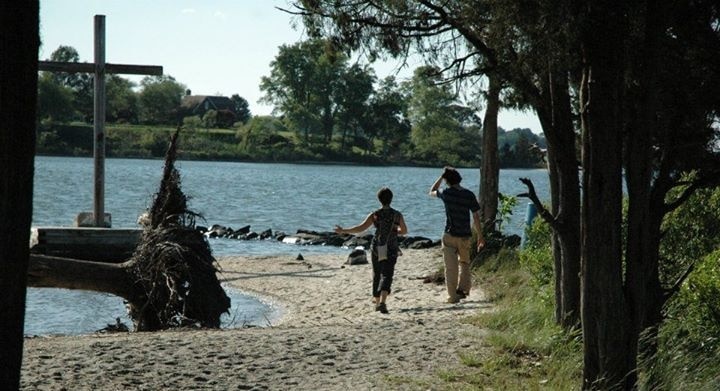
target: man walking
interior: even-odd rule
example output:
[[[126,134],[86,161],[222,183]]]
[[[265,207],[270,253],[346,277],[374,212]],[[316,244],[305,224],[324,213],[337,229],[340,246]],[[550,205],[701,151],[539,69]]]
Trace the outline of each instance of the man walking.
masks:
[[[472,216],[477,236],[477,244],[478,250],[485,245],[479,213],[480,207],[475,195],[471,191],[460,186],[462,178],[459,172],[451,167],[445,167],[442,174],[432,185],[429,194],[442,200],[444,204],[446,215],[446,223],[442,241],[443,254],[445,266],[445,277],[448,296],[447,303],[456,303],[468,296],[471,288],[470,251],[472,232],[470,222],[470,214]],[[443,180],[447,183],[447,188],[439,189]]]

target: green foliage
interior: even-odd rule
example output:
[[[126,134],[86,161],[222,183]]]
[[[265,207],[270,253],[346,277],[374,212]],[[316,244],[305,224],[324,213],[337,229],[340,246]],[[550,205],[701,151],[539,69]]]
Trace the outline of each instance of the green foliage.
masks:
[[[538,286],[544,286],[552,284],[554,280],[554,260],[552,252],[551,241],[552,233],[549,225],[542,218],[536,218],[531,226],[526,229],[526,239],[524,247],[520,254],[520,262],[523,268],[527,270],[532,277],[533,282]]]
[[[410,97],[408,111],[412,124],[411,135],[411,140],[414,146],[414,158],[420,161],[432,162],[438,161],[457,166],[477,166],[479,162],[478,153],[480,149],[478,125],[479,120],[473,116],[473,109],[460,105],[450,87],[446,84],[438,84],[440,80],[437,74],[438,70],[431,67],[421,67],[416,69],[412,80],[404,85]]]
[[[181,98],[185,92],[186,86],[177,82],[172,76],[155,76],[151,77],[145,77],[141,82],[142,89],[139,96],[139,104],[140,108],[139,115],[140,122],[147,124],[164,124],[173,125],[177,123],[177,111],[181,102]]]
[[[208,129],[211,128],[215,128],[217,125],[217,120],[218,114],[216,110],[212,109],[210,109],[203,115],[202,119],[202,123],[204,127]]]
[[[203,124],[203,122],[200,116],[196,115],[194,116],[188,116],[183,118],[183,128],[184,128],[191,131],[196,131],[202,128]]]
[[[661,246],[661,255],[665,260],[662,275],[669,284],[673,282],[693,264],[695,268],[666,306],[666,318],[658,333],[656,354],[644,358],[641,364],[641,383],[647,389],[714,389],[719,382],[720,365],[716,358],[720,352],[720,188],[698,190],[680,207],[666,216],[663,226],[665,233]],[[679,189],[668,196],[672,199],[678,196],[683,189]]]
[[[53,131],[41,131],[38,135],[36,148],[43,153],[50,154],[61,154],[69,150],[68,145],[58,136],[57,132]]]
[[[664,236],[660,248],[661,257],[669,261],[663,263],[664,268],[662,271],[666,281],[672,281],[695,261],[700,259],[710,252],[720,247],[720,188],[698,190],[681,206],[667,216],[663,223]],[[668,195],[672,198],[677,197],[682,188]]]
[[[230,99],[234,102],[236,115],[237,115],[237,121],[243,124],[247,123],[250,119],[252,117],[247,100],[237,94],[233,94]]]
[[[321,40],[310,40],[291,45],[282,45],[277,56],[270,64],[271,74],[261,79],[260,89],[266,93],[262,101],[275,104],[277,111],[284,114],[291,127],[301,132],[306,141],[309,137],[311,130],[318,131],[326,141],[332,136],[335,96],[342,73],[347,63],[347,56],[328,49],[325,42]]]
[[[715,390],[720,380],[720,364],[717,359],[720,354],[720,250],[710,254],[700,261],[695,270],[685,283],[678,295],[674,298],[669,307],[670,316],[661,327],[658,337],[658,353],[641,361],[642,374],[641,381],[645,389],[676,389]]]
[[[512,210],[517,204],[517,198],[513,196],[509,196],[499,193],[498,195],[498,199],[497,222],[498,220],[497,228],[500,232],[502,229],[502,224],[509,221],[512,215]]]
[[[37,116],[40,121],[65,122],[75,118],[77,115],[73,103],[73,93],[72,89],[57,82],[50,73],[44,72],[38,79],[38,99]]]
[[[499,152],[500,166],[506,168],[540,167],[543,157],[539,149],[544,147],[544,140],[532,133],[530,129],[515,129],[508,132],[501,130],[498,136],[498,145],[501,145]]]
[[[109,122],[134,123],[138,123],[138,96],[133,90],[135,83],[116,75],[110,75],[106,83],[106,120]]]

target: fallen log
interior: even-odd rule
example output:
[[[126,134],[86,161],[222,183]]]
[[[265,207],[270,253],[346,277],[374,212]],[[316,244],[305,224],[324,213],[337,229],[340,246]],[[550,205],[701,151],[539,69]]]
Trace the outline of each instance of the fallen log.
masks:
[[[58,288],[84,290],[97,292],[108,293],[118,296],[130,302],[135,301],[144,294],[135,283],[130,263],[126,262],[118,264],[114,263],[97,262],[36,254],[31,254],[28,271],[28,287],[47,288]]]

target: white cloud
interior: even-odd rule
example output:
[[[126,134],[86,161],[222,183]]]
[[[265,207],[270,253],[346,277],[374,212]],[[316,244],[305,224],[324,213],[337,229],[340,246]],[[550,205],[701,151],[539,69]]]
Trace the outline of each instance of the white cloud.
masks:
[[[196,10],[192,8],[185,8],[181,10],[182,15],[183,14],[192,14],[196,13]]]
[[[221,11],[216,11],[214,14],[215,17],[220,19],[225,20],[227,19],[227,14]]]

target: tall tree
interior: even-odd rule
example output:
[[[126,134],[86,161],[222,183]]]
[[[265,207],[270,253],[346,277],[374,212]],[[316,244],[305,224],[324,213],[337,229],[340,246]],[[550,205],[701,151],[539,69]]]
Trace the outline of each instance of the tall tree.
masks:
[[[46,120],[63,122],[68,121],[74,118],[76,114],[73,101],[73,90],[55,81],[50,72],[42,72],[38,79],[38,95],[37,112],[38,120],[44,121]]]
[[[149,76],[142,79],[141,84],[142,89],[139,96],[139,113],[141,122],[149,124],[175,124],[178,122],[177,113],[182,97],[185,93],[186,89],[185,85],[179,83],[171,76],[163,75],[165,76]]]
[[[477,163],[478,141],[478,135],[470,133],[478,128],[466,126],[469,119],[475,119],[473,110],[458,103],[456,96],[447,84],[438,84],[439,76],[437,68],[424,66],[416,69],[412,80],[408,83],[409,89],[409,100],[408,115],[412,124],[411,137],[417,158],[423,161],[440,161],[450,165],[461,165]]]
[[[626,19],[622,17],[624,10],[621,0],[589,4],[580,29],[583,52],[583,75],[580,100],[581,104],[583,137],[583,159],[582,252],[582,312],[584,351],[583,389],[628,389],[628,374],[634,369],[630,362],[632,358],[625,354],[628,343],[627,305],[623,296],[621,227],[622,217],[622,153],[621,137],[622,125],[618,102],[622,100],[623,38],[627,32]],[[596,32],[602,28],[604,33],[600,35]]]
[[[236,115],[237,115],[237,120],[245,125],[249,121],[252,116],[251,112],[249,108],[249,105],[246,99],[237,94],[233,94],[230,99],[233,101]]]
[[[93,78],[92,74],[82,73],[54,72],[46,72],[56,83],[70,89],[73,93],[73,103],[75,111],[77,111],[85,121],[91,122],[94,112],[94,95]],[[79,54],[75,48],[71,46],[60,45],[51,55],[50,60],[61,62],[79,62],[80,58]]]
[[[348,131],[352,130],[354,135],[358,136],[359,131],[364,130],[365,136],[369,137],[366,150],[371,151],[372,139],[377,133],[378,129],[373,126],[364,127],[363,118],[369,110],[370,98],[374,92],[373,85],[375,81],[375,73],[366,66],[362,66],[358,64],[354,64],[344,70],[338,84],[338,88],[335,95],[335,99],[337,106],[337,126],[340,130],[342,136],[341,141],[341,150],[345,150]]]
[[[336,110],[336,95],[342,72],[346,67],[347,57],[332,46],[329,41],[317,40],[310,40],[291,45],[282,45],[277,56],[271,63],[271,74],[261,79],[260,89],[266,93],[261,101],[274,104],[276,113],[283,114],[293,127],[303,134],[304,142],[310,142],[311,131],[316,130],[325,142],[330,141],[334,125]]]
[[[39,1],[1,2],[0,5],[0,97],[0,186],[0,219],[3,223],[0,229],[0,314],[0,384],[7,389],[19,389],[23,347],[23,332],[29,248],[29,241],[32,211],[35,135],[37,92],[39,36]]]
[[[106,119],[111,122],[115,122],[138,123],[138,97],[134,90],[135,83],[129,80],[116,75],[108,75],[106,83]]]
[[[411,128],[409,120],[407,116],[408,108],[408,98],[392,75],[380,81],[374,94],[371,98],[369,111],[365,114],[368,116],[368,127],[377,129],[377,136],[383,143],[383,149],[382,154],[387,157],[391,153],[399,153],[409,139]]]

